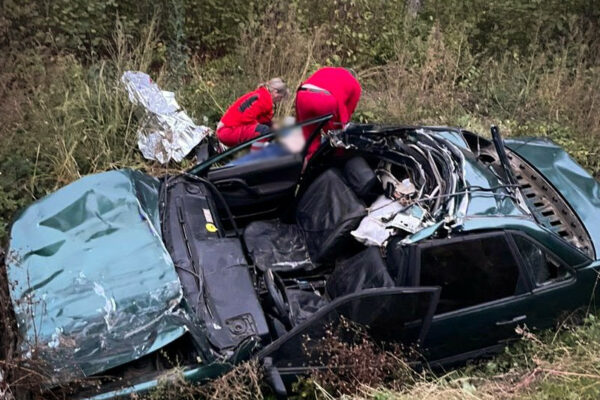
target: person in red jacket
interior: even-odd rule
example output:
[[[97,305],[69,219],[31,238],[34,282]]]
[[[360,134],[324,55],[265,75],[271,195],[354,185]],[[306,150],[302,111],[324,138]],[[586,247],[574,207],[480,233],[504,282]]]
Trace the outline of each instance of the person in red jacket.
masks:
[[[329,114],[333,114],[333,118],[323,127],[324,131],[343,128],[350,120],[352,115],[355,110],[361,95],[361,87],[353,71],[345,68],[337,67],[326,67],[318,70],[307,79],[298,89],[296,100],[296,117],[299,122]],[[316,137],[310,145],[306,158],[308,160],[320,145],[320,137]],[[318,124],[303,126],[303,133],[306,141]]]
[[[229,147],[237,145],[269,131],[272,121],[274,104],[278,104],[288,93],[288,89],[284,81],[280,78],[274,78],[262,85],[255,90],[240,97],[228,108],[218,124],[216,134],[220,142]]]

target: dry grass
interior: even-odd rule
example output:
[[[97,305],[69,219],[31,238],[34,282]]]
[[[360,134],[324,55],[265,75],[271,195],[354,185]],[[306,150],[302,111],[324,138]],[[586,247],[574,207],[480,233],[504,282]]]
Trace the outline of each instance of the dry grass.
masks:
[[[596,318],[590,317],[582,327],[563,326],[559,332],[547,332],[539,338],[526,330],[520,330],[523,338],[521,342],[507,349],[506,353],[491,360],[453,371],[441,376],[428,373],[410,385],[402,387],[389,386],[383,387],[365,387],[352,397],[358,399],[475,399],[479,400],[498,399],[560,399],[564,398],[595,399],[600,395],[600,331]]]
[[[181,374],[172,376],[168,379],[161,382],[159,388],[142,398],[150,400],[157,399],[163,400],[206,399],[241,400],[263,399],[262,386],[262,379],[261,370],[255,361],[240,364],[227,373],[220,377],[207,383],[200,385],[184,381]]]
[[[312,370],[308,378],[299,381],[296,388],[302,395],[316,398],[354,395],[361,392],[365,387],[392,386],[403,387],[414,383],[418,376],[407,364],[407,356],[414,359],[418,354],[410,351],[406,351],[397,345],[388,345],[385,349],[370,339],[363,327],[357,325],[343,318],[335,328],[329,327],[322,338],[318,340],[307,340],[304,344],[304,352],[309,359],[322,361],[329,368]]]

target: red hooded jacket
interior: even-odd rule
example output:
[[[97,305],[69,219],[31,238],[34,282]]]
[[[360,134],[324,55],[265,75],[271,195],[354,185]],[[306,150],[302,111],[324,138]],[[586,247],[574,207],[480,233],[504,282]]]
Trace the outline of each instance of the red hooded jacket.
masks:
[[[245,125],[263,124],[270,125],[273,117],[273,101],[268,89],[264,87],[259,88],[240,97],[229,107],[221,119],[224,126],[229,127],[235,127]]]
[[[311,84],[328,91],[336,99],[338,108],[337,113],[332,120],[331,123],[339,125],[343,125],[335,127],[339,129],[345,124],[349,122],[352,115],[356,108],[360,98],[361,92],[361,87],[359,83],[347,69],[339,67],[325,67],[318,70],[307,79],[303,84]]]

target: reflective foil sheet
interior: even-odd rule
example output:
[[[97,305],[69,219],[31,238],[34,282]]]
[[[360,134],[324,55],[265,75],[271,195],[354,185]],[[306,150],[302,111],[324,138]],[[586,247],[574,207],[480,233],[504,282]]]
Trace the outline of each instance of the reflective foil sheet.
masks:
[[[200,125],[196,125],[176,101],[174,93],[160,90],[157,84],[153,82],[149,75],[141,72],[128,71],[123,74],[121,79],[128,93],[129,99],[132,103],[142,108],[144,112],[138,131],[138,147],[146,159],[155,160],[163,164],[173,160],[179,162],[197,145],[207,136],[213,132],[210,128]]]

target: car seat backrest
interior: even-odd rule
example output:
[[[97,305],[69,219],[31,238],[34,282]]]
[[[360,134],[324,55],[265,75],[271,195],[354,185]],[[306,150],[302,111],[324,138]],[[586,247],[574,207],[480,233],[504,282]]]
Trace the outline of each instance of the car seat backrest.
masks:
[[[304,234],[311,259],[315,263],[320,263],[332,261],[339,255],[348,240],[352,240],[350,231],[356,229],[362,218],[367,215],[365,206],[356,195],[344,182],[339,171],[331,167],[316,178],[301,197],[296,208],[296,222]]]
[[[372,288],[393,287],[394,282],[387,269],[378,247],[368,247],[368,248],[349,258],[336,261],[335,269],[328,279],[326,285],[326,292],[331,299],[360,291],[366,289]]]
[[[378,180],[375,173],[364,158],[360,156],[356,156],[347,161],[343,170],[344,178],[350,187],[360,199],[369,203],[373,200],[373,189],[377,186]]]

